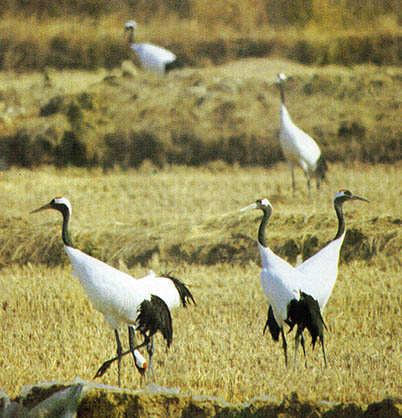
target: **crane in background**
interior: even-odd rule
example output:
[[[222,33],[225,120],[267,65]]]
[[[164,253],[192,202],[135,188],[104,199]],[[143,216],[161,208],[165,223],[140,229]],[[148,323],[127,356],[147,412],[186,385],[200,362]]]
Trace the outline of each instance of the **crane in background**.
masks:
[[[317,189],[320,187],[321,181],[325,179],[327,168],[326,162],[316,141],[294,124],[285,105],[285,101],[284,84],[287,77],[282,73],[277,75],[279,84],[281,97],[280,114],[280,141],[282,150],[291,170],[292,182],[292,186],[293,194],[295,191],[295,183],[294,168],[297,164],[301,167],[306,177],[309,195],[311,198],[311,183],[310,179],[312,176],[316,178]]]

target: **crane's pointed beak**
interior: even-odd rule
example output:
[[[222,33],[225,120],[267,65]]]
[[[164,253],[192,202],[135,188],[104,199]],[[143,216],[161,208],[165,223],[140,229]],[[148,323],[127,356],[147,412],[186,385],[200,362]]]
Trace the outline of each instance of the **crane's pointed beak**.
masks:
[[[239,210],[241,211],[239,212],[243,212],[250,209],[257,209],[257,207],[258,207],[256,203],[255,202],[251,204]]]
[[[30,212],[30,214],[36,213],[47,209],[52,209],[52,207],[50,203],[48,204],[47,204],[41,207]]]
[[[357,195],[352,195],[351,199],[354,200],[359,200],[370,203],[370,201],[364,198]]]

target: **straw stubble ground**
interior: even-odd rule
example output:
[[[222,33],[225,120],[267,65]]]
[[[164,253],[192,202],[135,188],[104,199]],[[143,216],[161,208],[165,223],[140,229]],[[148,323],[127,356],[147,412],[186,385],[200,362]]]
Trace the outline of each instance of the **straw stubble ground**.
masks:
[[[109,254],[114,254],[113,264],[139,277],[151,268],[157,271],[171,271],[191,288],[198,306],[174,310],[174,343],[166,354],[163,340],[157,336],[155,359],[155,382],[163,386],[179,388],[182,393],[217,395],[231,401],[246,401],[256,396],[267,395],[280,399],[296,390],[301,398],[317,400],[369,402],[401,394],[401,299],[400,254],[385,245],[368,258],[356,257],[341,264],[339,278],[324,315],[328,328],[326,339],[329,368],[324,370],[321,351],[307,346],[308,370],[304,369],[301,353],[297,370],[285,369],[281,346],[262,334],[268,306],[259,282],[260,263],[252,260],[228,263],[217,260],[209,265],[196,261],[191,264],[172,261],[165,252],[155,253],[146,264],[129,267],[119,258],[118,237],[125,243],[129,234],[132,240],[157,238],[161,241],[194,243],[224,239],[228,228],[237,227],[255,240],[260,214],[256,212],[239,213],[238,209],[265,195],[272,200],[274,211],[267,236],[302,233],[313,234],[318,227],[329,240],[336,231],[336,221],[331,204],[333,193],[343,186],[373,201],[370,205],[358,202],[345,205],[347,227],[362,230],[369,241],[377,224],[388,217],[400,228],[401,166],[331,166],[330,179],[312,201],[306,200],[304,179],[299,179],[299,189],[294,199],[289,189],[289,174],[284,164],[270,170],[221,167],[198,169],[172,168],[156,173],[147,165],[137,172],[113,172],[104,176],[98,171],[64,170],[11,171],[2,174],[0,186],[4,223],[18,223],[20,234],[38,235],[43,242],[51,238],[40,232],[52,224],[59,240],[61,218],[56,214],[28,215],[29,211],[62,194],[70,198],[73,204],[72,235],[110,237],[110,242],[94,239],[96,247],[112,247]],[[93,309],[67,263],[53,267],[37,263],[37,249],[19,248],[20,252],[33,252],[28,264],[7,262],[3,250],[0,277],[0,305],[2,348],[0,355],[1,387],[10,395],[19,394],[23,385],[56,379],[69,382],[77,376],[91,381],[99,365],[116,351],[113,333],[103,322],[102,315]],[[130,357],[123,360],[123,387],[136,389],[144,385]],[[3,226],[1,240],[11,245],[16,231]],[[116,371],[113,367],[100,382],[108,384],[116,384]],[[293,334],[288,337],[290,357],[293,357]],[[122,328],[122,336],[126,344],[126,330]],[[397,250],[401,245],[391,239]]]

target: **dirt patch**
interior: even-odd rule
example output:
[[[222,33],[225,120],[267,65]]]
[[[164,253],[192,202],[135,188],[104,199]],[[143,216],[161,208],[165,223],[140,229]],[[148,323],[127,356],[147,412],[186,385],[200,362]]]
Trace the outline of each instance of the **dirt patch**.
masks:
[[[278,417],[287,418],[311,417],[342,418],[372,418],[377,417],[398,418],[402,416],[402,399],[387,399],[368,405],[347,404],[324,402],[311,402],[299,399],[296,392],[280,401],[267,396],[256,398],[245,404],[230,404],[220,398],[203,396],[195,396],[180,394],[178,389],[167,389],[151,383],[144,390],[132,391],[80,381],[71,385],[54,382],[50,383],[45,383],[27,388],[24,394],[14,400],[10,401],[4,392],[1,397],[2,401],[3,417],[8,418],[17,412],[22,416],[29,413],[39,416],[61,416],[68,412],[80,418],[93,417],[117,418],[122,417],[142,418],[157,417],[208,418],[216,417],[223,418],[241,417],[246,418]]]

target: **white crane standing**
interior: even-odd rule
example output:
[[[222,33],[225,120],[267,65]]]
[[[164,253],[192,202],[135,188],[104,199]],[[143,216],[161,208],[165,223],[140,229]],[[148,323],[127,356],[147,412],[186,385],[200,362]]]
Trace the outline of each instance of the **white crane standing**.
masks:
[[[188,303],[192,302],[195,306],[195,301],[189,289],[179,280],[168,273],[158,276],[151,270],[148,275],[137,280],[145,285],[148,290],[154,295],[159,296],[166,304],[170,310],[174,309],[181,305],[186,308]],[[149,357],[149,366],[148,370],[153,373],[153,368],[152,361],[154,349],[154,341],[152,336],[151,341],[147,345],[147,349]],[[145,371],[146,366],[139,364],[143,360],[137,355],[136,365],[141,374]]]
[[[369,202],[367,199],[354,194],[350,191],[345,189],[341,189],[334,195],[333,202],[334,207],[338,220],[338,228],[335,237],[328,244],[315,254],[296,267],[296,269],[304,274],[305,278],[301,285],[301,289],[308,289],[314,299],[318,301],[319,307],[322,314],[335,285],[338,273],[338,268],[340,252],[346,233],[346,226],[343,211],[343,204],[348,201],[357,200]],[[272,307],[270,305],[267,321],[264,330],[268,327],[274,340],[278,341],[278,326],[273,315]],[[301,343],[305,354],[303,335],[301,333]]]
[[[68,228],[72,210],[70,202],[65,197],[56,197],[49,203],[31,212],[35,213],[48,209],[58,210],[63,215],[62,236],[64,248],[71,262],[73,269],[73,273],[79,280],[93,306],[104,315],[105,322],[114,330],[117,347],[117,356],[103,363],[94,378],[102,376],[114,361],[118,360],[118,384],[120,387],[121,377],[121,357],[132,352],[136,363],[141,360],[135,352],[138,348],[148,344],[155,333],[160,331],[169,347],[172,341],[173,334],[170,311],[165,302],[158,296],[151,293],[145,284],[101,261],[82,252],[74,247],[69,234]],[[129,325],[129,336],[130,350],[123,352],[119,336],[118,329],[121,324]],[[137,346],[134,345],[134,330],[138,330],[144,337],[144,342]]]
[[[130,31],[129,40],[129,46],[136,54],[143,69],[163,74],[181,66],[177,59],[176,55],[166,49],[165,48],[148,43],[134,43],[134,33],[137,23],[131,20],[125,24],[125,30]]]
[[[307,328],[311,335],[314,346],[318,336],[321,342],[325,365],[327,365],[324,343],[324,336],[323,329],[325,325],[322,318],[318,303],[309,293],[308,290],[302,291],[300,286],[306,279],[303,273],[299,272],[287,262],[275,254],[267,245],[265,235],[265,229],[272,212],[272,207],[270,203],[267,199],[261,199],[241,210],[254,209],[260,209],[263,213],[263,217],[260,224],[258,232],[258,246],[262,262],[262,270],[260,276],[262,286],[271,308],[276,327],[273,334],[274,339],[279,340],[279,333],[281,333],[286,366],[287,364],[287,345],[283,327],[286,322],[292,329],[296,324],[298,327],[295,342],[295,353],[294,366],[296,363],[296,356],[298,345],[298,336],[302,334],[303,330]]]
[[[288,162],[291,171],[292,181],[292,189],[294,194],[295,186],[294,167],[299,164],[306,177],[309,194],[311,197],[311,188],[310,177],[314,176],[316,180],[317,189],[320,187],[321,181],[325,179],[327,168],[326,162],[322,155],[318,144],[308,135],[294,124],[286,108],[285,104],[284,83],[287,77],[282,73],[277,75],[279,84],[281,97],[280,116],[280,141],[283,153]]]

